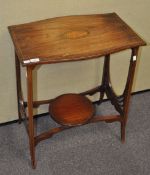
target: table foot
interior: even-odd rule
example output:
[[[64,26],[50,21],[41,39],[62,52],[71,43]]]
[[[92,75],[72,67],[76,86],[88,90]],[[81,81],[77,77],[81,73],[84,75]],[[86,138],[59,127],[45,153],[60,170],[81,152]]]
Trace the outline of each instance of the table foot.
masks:
[[[125,143],[125,122],[121,122],[121,142],[124,143]]]
[[[21,124],[23,120],[22,117],[19,117],[18,122],[18,124]]]
[[[32,164],[32,168],[35,169],[36,169],[36,163],[37,162],[33,161],[30,163]]]

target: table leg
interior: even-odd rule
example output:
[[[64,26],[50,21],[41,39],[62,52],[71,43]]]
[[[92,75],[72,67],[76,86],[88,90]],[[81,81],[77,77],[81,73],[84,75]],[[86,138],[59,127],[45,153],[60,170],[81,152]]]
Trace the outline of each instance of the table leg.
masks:
[[[29,127],[28,125],[29,129],[28,128],[29,133],[29,138],[30,152],[32,164],[33,169],[34,168],[36,167],[35,162],[35,147],[34,132],[34,126],[33,111],[33,88],[32,75],[33,67],[31,66],[27,66],[27,92],[28,108],[28,109]]]
[[[17,55],[15,52],[15,61],[16,75],[16,81],[17,93],[17,97],[18,111],[19,123],[21,123],[22,119],[21,110],[20,106],[21,98],[21,92],[22,94],[21,89],[21,76],[20,67],[20,63]]]
[[[110,59],[110,55],[106,55],[104,59],[103,73],[102,78],[101,89],[102,89],[100,93],[100,96],[99,103],[101,103],[104,97],[104,96],[106,89],[107,85],[108,85],[110,80],[109,79],[109,74],[108,76],[109,72],[109,67]]]
[[[128,117],[129,104],[130,100],[132,87],[133,83],[133,81],[135,70],[137,59],[138,52],[138,48],[132,48],[132,52],[131,56],[129,69],[128,74],[128,76],[125,88],[123,95],[124,100],[123,111],[123,115],[124,113],[123,119],[121,123],[121,139],[123,143],[125,140],[125,130]]]

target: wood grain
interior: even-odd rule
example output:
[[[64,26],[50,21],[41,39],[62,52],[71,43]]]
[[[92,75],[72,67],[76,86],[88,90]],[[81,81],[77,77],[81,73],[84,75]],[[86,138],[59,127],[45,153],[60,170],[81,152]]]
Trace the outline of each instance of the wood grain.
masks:
[[[24,107],[28,107],[28,131],[29,135],[30,153],[32,162],[32,166],[34,169],[36,165],[35,158],[35,146],[41,141],[50,137],[54,134],[73,127],[84,124],[102,121],[111,122],[117,121],[121,123],[121,139],[123,143],[125,140],[125,132],[128,115],[127,115],[129,107],[130,96],[136,64],[136,59],[138,52],[138,47],[146,44],[118,15],[114,13],[98,15],[84,15],[60,17],[56,18],[39,21],[26,24],[12,26],[8,27],[15,47],[16,55],[16,68],[18,112],[20,114],[25,112]],[[52,100],[37,101],[33,102],[33,89],[32,74],[33,70],[37,64],[47,64],[68,61],[75,61],[89,59],[98,57],[100,56],[105,56],[102,84],[95,88],[80,94],[64,94]],[[116,52],[126,49],[132,49],[132,53],[130,63],[126,86],[123,95],[117,97],[113,90],[111,85],[109,69],[110,71],[110,54]],[[40,134],[36,136],[33,116],[33,108],[45,103],[49,103],[49,110],[52,117],[56,122],[63,126],[51,129],[48,131]],[[90,100],[82,95],[93,95],[100,92],[99,105],[102,101],[105,93],[120,115],[112,116],[114,115],[104,116],[95,116],[95,110]],[[20,62],[23,66],[27,66],[27,103],[24,102],[21,87]],[[21,121],[21,115],[19,117]]]
[[[143,45],[147,44],[115,13],[108,13],[110,14],[94,15],[85,15],[71,16],[59,17],[20,25],[10,26],[8,27],[18,56],[22,64],[25,65],[24,60],[39,58],[39,62],[33,63],[30,62],[26,64],[37,64],[52,63],[68,61],[74,61],[87,59],[94,58],[126,49]]]
[[[93,116],[95,112],[94,106],[92,104],[90,100],[83,96],[78,94],[65,94],[58,97],[53,101],[52,102],[49,107],[50,114],[54,120],[58,123],[62,125],[73,126],[83,124],[90,120]]]

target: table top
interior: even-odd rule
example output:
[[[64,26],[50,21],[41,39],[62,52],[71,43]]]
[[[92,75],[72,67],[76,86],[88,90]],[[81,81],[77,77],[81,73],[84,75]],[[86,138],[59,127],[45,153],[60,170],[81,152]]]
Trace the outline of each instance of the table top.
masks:
[[[69,61],[74,61],[95,58],[123,50],[140,46],[146,45],[145,41],[140,38],[116,13],[110,13],[106,14],[80,15],[73,16],[69,16],[59,17],[23,24],[10,26],[8,28],[12,38],[15,48],[17,54],[19,59],[23,66],[31,64],[45,64]]]

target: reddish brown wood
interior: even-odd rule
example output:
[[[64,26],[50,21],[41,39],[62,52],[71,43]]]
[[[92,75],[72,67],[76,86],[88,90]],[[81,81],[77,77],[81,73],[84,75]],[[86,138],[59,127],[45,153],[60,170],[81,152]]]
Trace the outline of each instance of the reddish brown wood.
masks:
[[[24,100],[22,91],[21,80],[21,74],[20,63],[17,55],[15,51],[15,59],[16,75],[16,83],[17,95],[18,111],[19,122],[20,124],[22,120],[25,119],[26,121],[24,122],[26,130],[27,130],[27,133],[29,133],[28,131],[27,120],[27,116],[25,110]]]
[[[22,119],[22,116],[20,104],[21,99],[23,101],[21,98],[21,76],[20,67],[20,63],[18,59],[16,52],[15,54],[15,58],[16,72],[16,81],[17,95],[18,110],[19,123],[21,123]]]
[[[10,26],[9,29],[15,48],[16,54],[16,66],[17,86],[18,106],[19,118],[25,114],[24,106],[28,107],[28,118],[29,122],[28,127],[31,159],[33,168],[35,168],[35,147],[37,143],[52,136],[52,135],[80,124],[86,124],[92,122],[104,121],[109,122],[119,121],[121,124],[121,139],[123,143],[125,140],[125,131],[131,91],[136,63],[135,55],[137,56],[138,47],[147,44],[115,13],[108,13],[110,14],[96,15],[84,15],[60,17],[20,25]],[[105,56],[102,84],[97,87],[85,92],[83,92],[79,95],[70,95],[69,99],[67,95],[63,95],[53,100],[33,101],[33,96],[32,73],[34,67],[38,64],[46,64],[70,61],[84,60],[98,57],[101,56]],[[110,54],[126,49],[132,49],[131,61],[126,86],[123,94],[119,97],[115,94],[112,88],[109,71],[110,67]],[[37,107],[42,104],[46,104],[51,103],[50,112],[55,120],[62,125],[68,125],[54,128],[49,131],[36,136],[34,132],[33,107]],[[94,114],[94,108],[89,100],[82,95],[92,95],[98,92],[100,93],[100,101],[101,103],[105,93],[120,114],[115,116],[100,116],[92,117]],[[24,102],[21,89],[20,63],[27,68],[27,103]]]
[[[101,122],[99,121],[104,121],[109,123],[117,121],[121,122],[122,121],[122,117],[119,115],[110,115],[108,116],[96,116],[90,120],[90,123]]]
[[[49,131],[42,133],[39,135],[35,137],[35,143],[36,145],[41,141],[49,138],[53,136],[53,135],[65,130],[68,129],[79,126],[80,125],[75,125],[77,126],[62,126],[55,128],[49,130]],[[117,121],[120,122],[122,121],[122,117],[119,115],[112,115],[108,116],[97,116],[93,118],[88,122],[91,123],[93,123],[105,121],[109,123],[109,122],[113,122]],[[88,124],[88,123],[84,123],[87,124]]]
[[[37,64],[52,63],[68,61],[74,61],[87,59],[94,58],[123,50],[141,45],[147,44],[115,13],[108,13],[110,14],[94,15],[87,15],[71,16],[59,17],[20,25],[10,26],[9,30],[16,48],[17,55],[18,55],[21,63],[25,66],[24,60],[39,58],[39,62],[26,64]]]
[[[121,138],[122,142],[125,142],[125,130],[127,122],[128,116],[129,105],[131,96],[131,93],[133,82],[135,70],[137,59],[139,47],[134,47],[136,48],[132,48],[132,51],[131,56],[129,69],[128,74],[128,76],[125,88],[123,95],[124,96],[123,111],[123,116],[124,120],[121,123]]]
[[[129,69],[128,76],[125,89],[123,96],[124,94],[124,110],[125,116],[128,112],[128,108],[129,104],[128,106],[130,99],[130,93],[132,89],[132,87],[134,75],[136,65],[138,53],[139,48],[138,47],[136,48],[132,48],[132,51],[131,56]],[[136,57],[136,58],[134,61],[133,58]]]
[[[73,127],[66,127],[62,126],[60,127],[54,128],[49,130],[49,131],[42,133],[39,135],[35,137],[35,142],[36,146],[40,141],[47,139],[51,137],[55,134],[62,131]]]
[[[62,125],[71,126],[80,125],[85,123],[89,121],[93,116],[95,112],[94,107],[91,102],[90,100],[83,96],[78,94],[66,94],[58,97],[50,104],[49,108],[50,114],[54,120],[58,123]]]
[[[101,86],[97,86],[97,87],[91,89],[87,91],[80,93],[82,95],[91,95],[89,96],[96,94],[94,93],[100,92],[102,87]],[[33,102],[33,107],[36,108],[40,106],[40,105],[49,104],[55,99],[50,99],[48,100],[34,101]],[[25,102],[24,101],[24,106],[27,107],[27,104],[29,103]]]
[[[40,106],[41,105],[46,104],[50,104],[53,100],[54,99],[50,99],[48,100],[34,101],[33,104],[34,109],[35,108]]]
[[[123,144],[125,141],[125,133],[126,127],[125,120],[121,121],[120,125],[121,123],[121,140]]]
[[[34,127],[33,112],[33,89],[32,74],[33,67],[31,66],[27,66],[27,93],[28,91],[27,95],[28,94],[27,98],[28,102],[28,114],[29,124],[28,128],[29,126],[28,132],[29,130],[29,138],[30,152],[32,163],[32,167],[34,168],[36,167],[35,160],[35,147],[34,132]]]
[[[106,91],[106,87],[109,86],[110,81],[109,72],[110,57],[110,53],[109,55],[105,55],[104,62],[103,70],[102,81],[101,86],[102,88],[100,89],[102,89],[100,93],[99,104],[101,103],[104,97],[104,95]]]
[[[80,93],[82,95],[90,95],[91,96],[98,92],[100,92],[102,90],[102,86],[98,86],[96,87],[91,89],[87,91]]]

